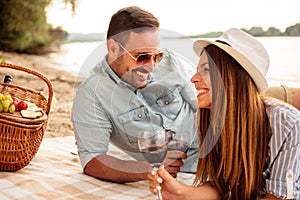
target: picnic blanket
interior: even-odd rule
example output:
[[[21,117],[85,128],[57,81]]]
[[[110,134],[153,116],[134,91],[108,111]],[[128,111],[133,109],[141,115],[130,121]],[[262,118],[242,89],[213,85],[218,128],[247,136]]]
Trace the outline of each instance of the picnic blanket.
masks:
[[[142,181],[122,184],[99,180],[84,174],[78,157],[74,136],[67,136],[69,137],[44,138],[38,152],[29,165],[20,170],[13,172],[6,172],[0,171],[0,200],[10,200],[14,199],[23,200],[45,200],[49,199],[54,200],[66,200],[70,199],[74,200],[97,199],[117,200],[156,199],[148,190],[149,187],[147,181]],[[124,159],[131,159],[128,155],[112,145],[110,146],[109,154]],[[176,180],[188,184],[192,184],[194,178],[194,174],[180,173]]]

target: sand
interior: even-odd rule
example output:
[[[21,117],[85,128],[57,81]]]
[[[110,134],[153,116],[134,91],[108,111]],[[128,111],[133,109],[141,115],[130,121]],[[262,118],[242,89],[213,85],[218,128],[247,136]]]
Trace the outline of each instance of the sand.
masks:
[[[0,51],[0,61],[4,61],[12,64],[27,67],[39,72],[46,76],[49,79],[53,86],[53,100],[51,106],[51,111],[48,117],[48,123],[47,128],[44,134],[44,137],[52,137],[69,136],[73,135],[73,126],[71,120],[71,111],[72,103],[74,95],[74,89],[76,77],[67,72],[51,68],[47,66],[47,63],[43,63],[33,56],[25,54],[9,53]],[[19,71],[1,68],[0,73],[1,81],[3,81],[3,74],[11,74],[13,77],[13,84],[30,89],[41,92],[44,96],[48,97],[48,86],[41,79],[26,73],[21,72]]]

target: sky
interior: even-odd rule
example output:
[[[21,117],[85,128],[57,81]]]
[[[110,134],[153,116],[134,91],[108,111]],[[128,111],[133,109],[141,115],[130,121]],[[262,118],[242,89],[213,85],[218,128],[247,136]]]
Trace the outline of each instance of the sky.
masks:
[[[162,29],[170,30],[185,35],[190,35],[218,31],[225,31],[230,28],[234,27],[239,28],[250,28],[254,26],[259,26],[266,30],[267,28],[272,27],[279,28],[282,32],[287,27],[300,22],[300,0],[204,0],[112,0],[108,1],[100,0],[78,0],[78,5],[74,16],[71,11],[71,7],[64,4],[62,0],[53,0],[53,3],[47,9],[47,21],[55,27],[60,26],[70,33],[106,33],[109,22],[112,15],[121,8],[134,5],[142,8],[154,14],[160,21]]]

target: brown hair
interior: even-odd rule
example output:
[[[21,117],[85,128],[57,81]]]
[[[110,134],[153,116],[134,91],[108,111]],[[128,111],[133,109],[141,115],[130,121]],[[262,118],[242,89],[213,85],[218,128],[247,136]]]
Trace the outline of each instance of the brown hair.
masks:
[[[199,109],[199,128],[198,132],[200,140],[199,149],[209,146],[210,144],[203,142],[206,136],[211,137],[220,134],[220,137],[216,140],[216,144],[207,155],[199,159],[195,183],[200,182],[205,182],[208,178],[225,199],[256,199],[260,194],[260,190],[262,183],[262,177],[268,149],[268,145],[272,132],[266,112],[264,102],[254,82],[248,74],[240,65],[240,64],[224,51],[214,45],[210,45],[205,48],[207,53],[209,62],[212,87],[212,110]],[[220,74],[220,79],[216,78],[216,74]]]
[[[117,40],[122,40],[123,44],[125,43],[128,37],[128,35],[130,31],[139,32],[147,30],[155,30],[159,28],[160,24],[158,19],[152,14],[151,13],[140,8],[135,6],[129,6],[131,7],[126,7],[116,12],[111,18],[107,33],[107,40],[111,38],[116,39],[115,37],[119,36],[120,38]]]

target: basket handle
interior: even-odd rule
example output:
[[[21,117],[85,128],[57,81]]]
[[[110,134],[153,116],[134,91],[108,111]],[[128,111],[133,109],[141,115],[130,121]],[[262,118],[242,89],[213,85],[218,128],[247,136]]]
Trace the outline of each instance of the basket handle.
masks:
[[[34,75],[40,78],[41,79],[47,84],[49,93],[48,97],[47,106],[47,110],[44,112],[48,115],[50,111],[51,104],[53,95],[53,87],[49,79],[44,76],[44,75],[39,72],[33,70],[26,67],[16,65],[5,63],[0,63],[0,67],[10,68],[16,70],[22,71],[27,73],[30,74]]]

